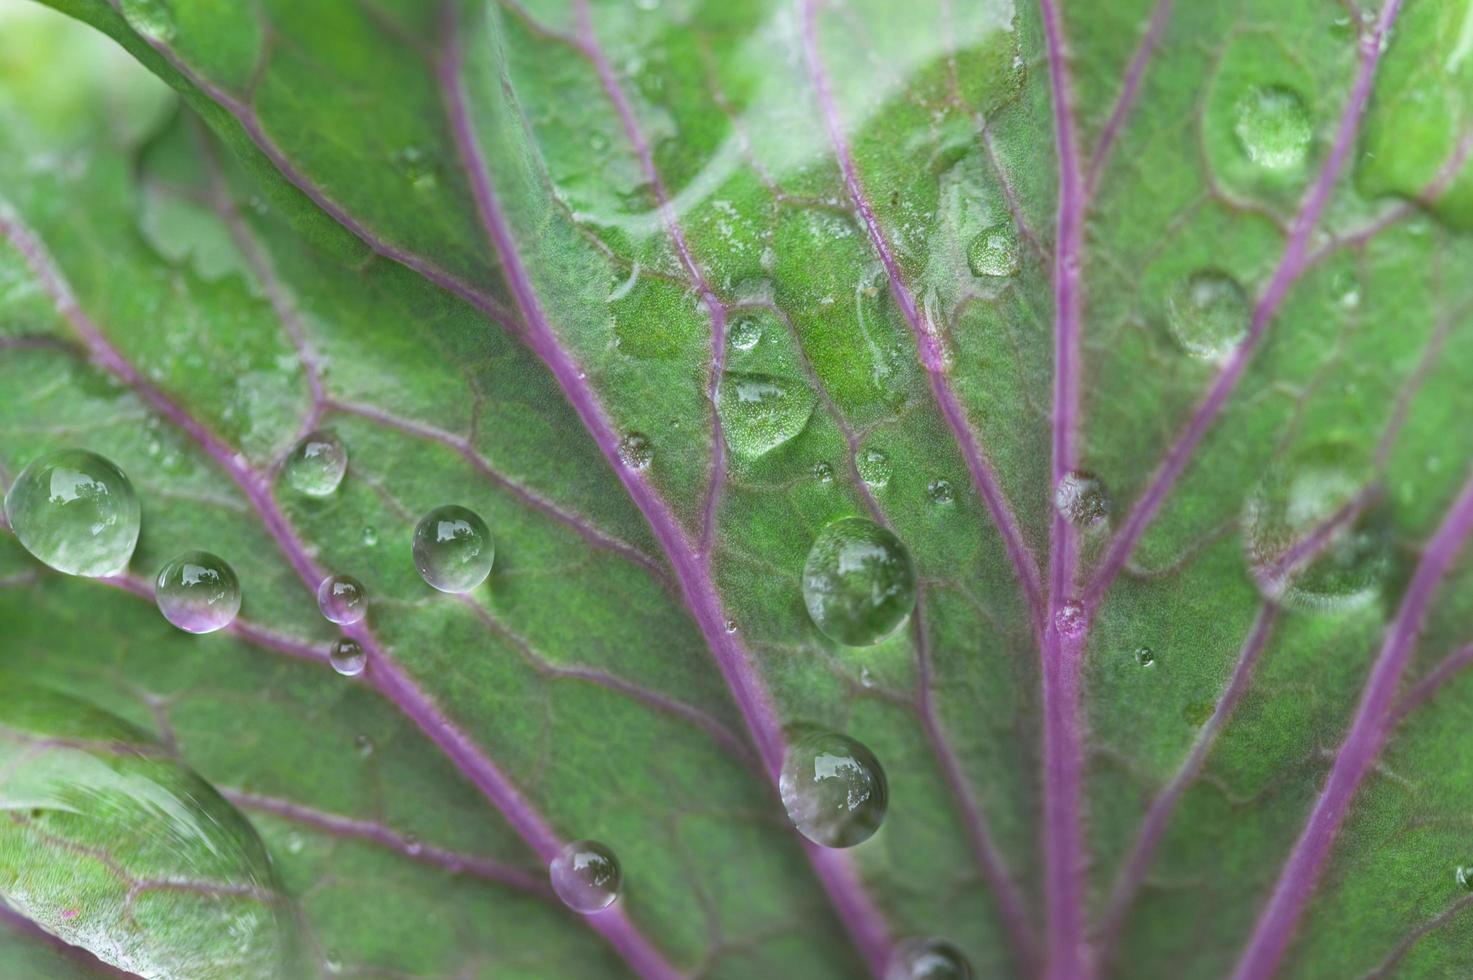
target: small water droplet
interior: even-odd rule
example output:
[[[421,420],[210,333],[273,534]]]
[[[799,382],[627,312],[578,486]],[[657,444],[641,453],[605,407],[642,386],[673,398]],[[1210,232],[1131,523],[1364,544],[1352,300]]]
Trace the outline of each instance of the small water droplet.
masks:
[[[487,578],[492,568],[495,551],[494,542],[488,528],[477,514],[462,506],[448,505],[431,510],[416,526],[413,541],[413,555],[420,574],[426,583],[440,591],[450,593],[466,593],[476,588]]]
[[[324,965],[329,972],[333,974],[339,974],[343,967],[343,961],[339,952],[335,950],[328,950],[323,953],[324,959]]]
[[[306,435],[291,451],[283,464],[283,475],[288,485],[298,492],[313,497],[324,497],[333,493],[342,481],[348,462],[346,449],[334,433],[323,429]]]
[[[745,351],[753,349],[761,341],[762,335],[761,323],[755,318],[747,317],[738,320],[732,325],[729,335],[730,345],[739,350]]]
[[[1015,231],[1008,222],[993,225],[975,236],[969,245],[967,255],[969,267],[975,276],[987,278],[1004,278],[1016,275],[1020,268],[1020,253]]]
[[[848,646],[865,646],[877,643],[895,631],[913,611],[917,596],[915,571],[906,548],[894,534],[875,522],[852,516],[832,522],[816,538],[805,561],[802,580],[803,598],[815,626],[831,639]]]
[[[590,840],[579,840],[567,844],[549,865],[549,876],[554,890],[560,899],[570,908],[585,915],[599,912],[609,907],[618,898],[622,876],[620,866],[614,854],[606,845]]]
[[[927,493],[932,503],[939,504],[950,504],[954,499],[954,488],[948,479],[935,479],[928,484]]]
[[[887,486],[890,480],[892,468],[888,455],[879,449],[868,449],[858,454],[856,461],[856,466],[862,480],[872,488],[881,488]]]
[[[157,606],[170,623],[184,631],[197,634],[213,632],[228,626],[235,619],[241,604],[241,592],[235,572],[222,558],[204,551],[191,551],[180,555],[165,564],[156,577],[155,596]]]
[[[395,165],[410,184],[413,190],[420,193],[426,193],[434,190],[438,183],[438,166],[433,154],[415,146],[402,148],[395,156]]]
[[[1069,601],[1060,606],[1055,615],[1055,626],[1061,636],[1067,639],[1076,639],[1083,635],[1087,625],[1087,617],[1083,607],[1079,602]]]
[[[903,941],[897,945],[884,975],[884,980],[971,980],[973,973],[969,962],[957,947],[943,940],[932,938],[917,938]]]
[[[329,660],[332,667],[336,672],[344,676],[355,676],[363,672],[367,662],[367,656],[361,645],[354,639],[347,637],[339,637],[332,645],[329,652]]]
[[[1454,876],[1456,884],[1465,890],[1473,891],[1473,865],[1460,865],[1455,868]]]
[[[867,667],[862,667],[859,678],[861,686],[865,688],[873,688],[875,682],[871,670]]]
[[[818,482],[826,484],[831,483],[834,478],[834,472],[832,467],[828,462],[820,461],[812,466],[812,473],[814,477]]]
[[[1252,162],[1267,170],[1282,171],[1299,167],[1306,159],[1312,136],[1310,117],[1303,100],[1294,90],[1281,86],[1271,85],[1258,87],[1244,94],[1235,105],[1234,132],[1242,149]]]
[[[737,630],[737,622],[733,619],[727,619],[724,624],[724,629],[727,634],[734,634]]]
[[[31,554],[50,567],[68,574],[92,577],[115,575],[126,567],[135,548],[141,525],[140,507],[131,482],[119,468],[101,456],[84,450],[63,450],[40,456],[21,471],[3,501],[6,517],[18,540]]]
[[[1156,661],[1156,656],[1154,651],[1148,646],[1142,645],[1136,648],[1134,652],[1134,656],[1138,665],[1142,667],[1153,667]]]
[[[120,6],[123,17],[130,27],[140,35],[153,40],[166,43],[173,40],[177,29],[174,14],[167,0],[122,0]]]
[[[1348,310],[1356,308],[1360,305],[1362,294],[1360,279],[1353,269],[1341,269],[1332,279],[1330,285],[1330,292],[1333,299],[1343,308]]]
[[[1077,527],[1086,528],[1098,526],[1107,521],[1111,508],[1111,501],[1102,482],[1090,473],[1076,470],[1068,472],[1060,478],[1055,490],[1055,506],[1065,520]]]
[[[367,613],[367,599],[362,583],[349,575],[335,574],[324,579],[318,588],[318,603],[323,616],[335,624],[350,625],[361,621]]]
[[[723,375],[717,394],[717,409],[727,443],[735,455],[749,459],[760,457],[797,436],[807,424],[816,403],[816,395],[807,385],[766,375],[729,373]]]
[[[286,848],[289,853],[294,855],[300,854],[306,844],[303,838],[299,833],[293,832],[286,837]]]
[[[623,465],[627,468],[634,470],[645,470],[651,465],[654,453],[653,445],[647,436],[637,432],[631,432],[622,437],[618,445],[618,455]]]
[[[371,526],[364,526],[361,537],[363,544],[368,547],[373,547],[377,545],[379,540],[379,534],[376,528]]]
[[[1200,727],[1208,721],[1214,712],[1214,706],[1212,702],[1198,699],[1190,702],[1183,708],[1182,717],[1188,724],[1194,727]]]
[[[372,755],[375,748],[374,743],[369,736],[360,734],[355,737],[354,741],[355,747],[360,757],[366,758]]]
[[[1196,272],[1179,284],[1168,300],[1168,323],[1175,339],[1188,354],[1203,360],[1219,362],[1226,358],[1245,336],[1249,323],[1249,306],[1246,294],[1237,281],[1223,272],[1208,269]]]
[[[779,784],[780,794],[790,820],[806,838],[824,847],[841,848],[859,844],[873,835],[883,820],[888,804],[888,790],[885,775],[878,761],[868,748],[848,736],[831,732],[813,732],[800,738],[789,747],[783,761]]]

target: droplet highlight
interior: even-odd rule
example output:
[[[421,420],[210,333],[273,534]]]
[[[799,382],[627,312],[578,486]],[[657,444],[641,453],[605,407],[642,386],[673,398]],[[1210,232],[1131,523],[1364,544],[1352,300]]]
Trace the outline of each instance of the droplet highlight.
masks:
[[[325,618],[338,625],[351,625],[359,622],[365,617],[367,610],[367,597],[362,583],[354,577],[340,574],[327,576],[320,584],[318,591],[318,602],[320,610]]]
[[[549,873],[551,884],[558,897],[571,909],[585,915],[597,913],[611,906],[618,897],[622,881],[622,872],[616,856],[606,845],[590,840],[580,840],[568,843],[550,864]]]
[[[1234,133],[1242,150],[1253,163],[1266,170],[1285,171],[1298,168],[1305,162],[1312,138],[1312,131],[1309,113],[1299,93],[1282,86],[1273,85],[1258,87],[1244,94],[1237,102],[1234,111]]]
[[[23,468],[3,500],[6,517],[20,543],[35,557],[53,569],[72,575],[100,578],[124,571],[135,548],[141,525],[140,507],[131,482],[115,464],[91,451],[72,449],[45,454]]]
[[[360,643],[350,637],[341,637],[332,644],[329,653],[329,663],[338,674],[345,676],[356,676],[362,673],[366,666],[367,656]]]
[[[234,621],[241,604],[241,593],[237,577],[230,565],[216,555],[202,551],[192,551],[180,555],[165,564],[156,577],[155,596],[157,606],[166,619],[179,629],[196,634],[210,633],[227,627]]]
[[[916,601],[916,573],[907,549],[893,533],[870,520],[851,516],[826,525],[813,543],[804,565],[802,581],[803,598],[813,622],[824,635],[846,646],[866,646],[879,642],[896,630],[912,612]]]
[[[1075,527],[1088,528],[1102,526],[1108,519],[1111,508],[1111,502],[1103,483],[1096,477],[1086,471],[1070,471],[1060,478],[1055,490],[1055,507],[1063,518]]]
[[[1191,356],[1216,363],[1225,359],[1247,334],[1250,312],[1246,293],[1235,279],[1218,270],[1202,270],[1193,274],[1179,284],[1168,300],[1168,324],[1175,340]]]
[[[969,962],[957,947],[941,939],[929,938],[907,939],[897,944],[884,976],[884,980],[971,980],[973,973]]]
[[[880,826],[888,806],[888,789],[885,775],[878,761],[866,746],[846,735],[830,732],[814,732],[801,737],[790,746],[784,758],[779,783],[780,795],[789,818],[802,835],[823,847],[844,848],[856,845],[870,838]]]
[[[291,451],[284,464],[283,475],[288,485],[298,492],[311,497],[325,497],[331,495],[339,486],[346,471],[348,459],[346,449],[336,435],[329,431],[321,430],[306,435]]]
[[[448,505],[431,510],[417,525],[413,537],[413,555],[417,569],[425,582],[439,591],[456,594],[469,592],[486,580],[492,568],[495,553],[493,537],[479,516],[465,507]]]
[[[969,266],[973,274],[980,278],[1008,278],[1017,274],[1022,266],[1016,233],[1011,225],[1005,222],[993,225],[975,236],[968,246],[967,257]]]
[[[816,396],[808,385],[762,374],[740,374],[728,372],[722,378],[717,394],[717,410],[727,443],[735,456],[752,459],[765,455],[798,435],[807,424],[816,403]]]

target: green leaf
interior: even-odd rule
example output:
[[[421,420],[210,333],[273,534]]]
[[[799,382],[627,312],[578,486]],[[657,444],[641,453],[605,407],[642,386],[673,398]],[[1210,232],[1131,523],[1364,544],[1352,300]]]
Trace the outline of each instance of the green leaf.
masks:
[[[0,465],[8,478],[50,449],[84,445],[122,466],[143,500],[143,536],[125,577],[63,580],[0,537],[0,664],[32,684],[83,698],[148,730],[252,820],[292,905],[305,954],[323,970],[426,976],[853,976],[903,959],[911,936],[953,941],[979,976],[1449,976],[1471,969],[1465,803],[1473,778],[1462,744],[1473,597],[1469,321],[1467,0],[1391,0],[1381,9],[1295,0],[961,3],[944,0],[346,3],[58,0],[56,5],[110,34],[182,95],[183,107],[77,32],[37,18],[0,67]],[[801,586],[805,558],[825,525],[856,515],[889,527],[914,563],[919,599],[905,627],[872,647],[836,645],[811,622]],[[844,851],[803,843],[773,792],[787,746],[815,728],[858,739],[884,766],[889,805],[876,835]],[[186,638],[149,608],[147,582],[166,559],[200,547],[233,564],[246,599],[230,632]],[[436,593],[416,576],[409,536],[423,513],[451,502],[480,513],[497,542],[491,580],[464,598]],[[624,872],[621,902],[588,918],[557,907],[542,870],[568,840],[607,843]],[[371,614],[345,631],[369,653],[361,680],[333,676],[314,588],[328,571],[363,580]],[[323,500],[299,495],[277,471],[300,435],[335,431],[350,456],[342,487]]]

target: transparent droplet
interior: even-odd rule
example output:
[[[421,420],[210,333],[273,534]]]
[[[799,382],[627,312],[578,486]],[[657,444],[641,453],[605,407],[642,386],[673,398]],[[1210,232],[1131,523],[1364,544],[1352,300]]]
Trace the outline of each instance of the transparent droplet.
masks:
[[[1460,865],[1455,868],[1454,878],[1457,885],[1467,891],[1473,891],[1473,865]]]
[[[807,384],[765,375],[729,373],[723,374],[717,395],[717,409],[727,444],[735,455],[750,459],[762,456],[797,436],[807,424],[816,403],[816,395]]]
[[[324,579],[318,588],[318,603],[323,616],[335,624],[350,625],[361,621],[367,613],[367,599],[362,583],[355,578],[347,575],[335,574]]]
[[[435,157],[430,153],[416,146],[402,148],[395,156],[395,164],[415,192],[425,193],[434,190],[438,183],[438,167]]]
[[[831,732],[814,732],[801,737],[789,747],[783,761],[779,784],[780,794],[790,820],[806,838],[824,847],[843,848],[859,844],[873,835],[883,820],[888,804],[888,790],[885,775],[878,761],[868,748],[848,736]]]
[[[974,237],[968,247],[967,257],[972,273],[979,277],[1004,278],[1016,275],[1020,268],[1020,252],[1016,234],[1011,224],[1005,222],[993,225]]]
[[[1181,347],[1191,356],[1208,361],[1219,362],[1226,358],[1245,336],[1249,325],[1250,312],[1247,296],[1237,280],[1217,270],[1202,270],[1191,275],[1174,290],[1168,301],[1168,321],[1172,334]]]
[[[568,843],[549,865],[549,873],[552,886],[559,898],[570,908],[582,914],[593,914],[608,908],[618,898],[622,875],[617,858],[607,846],[591,840],[581,840]]]
[[[365,526],[362,532],[361,537],[362,541],[365,546],[372,547],[377,545],[379,540],[379,534],[376,528],[371,526]]]
[[[335,672],[345,676],[355,676],[363,672],[367,662],[367,656],[361,645],[354,639],[347,637],[340,637],[333,643],[329,653],[329,661]]]
[[[1059,480],[1055,492],[1055,505],[1059,512],[1069,523],[1082,528],[1099,526],[1107,520],[1111,509],[1111,501],[1102,482],[1093,475],[1083,471],[1070,471]]]
[[[1055,625],[1060,635],[1067,639],[1076,639],[1084,634],[1087,623],[1087,617],[1083,606],[1077,602],[1069,601],[1060,606],[1055,615]]]
[[[724,629],[727,634],[734,634],[737,630],[737,622],[733,619],[727,619],[724,624]]]
[[[299,493],[314,497],[324,497],[333,493],[341,483],[347,466],[347,452],[338,437],[330,431],[320,430],[307,435],[292,449],[284,464],[283,472],[286,483]]]
[[[177,29],[174,14],[167,0],[121,0],[120,6],[123,17],[130,27],[139,34],[147,38],[161,42],[168,42],[173,40]]]
[[[1244,152],[1252,162],[1265,169],[1280,171],[1297,168],[1305,162],[1312,137],[1310,116],[1299,93],[1285,87],[1273,85],[1258,87],[1244,94],[1237,102],[1234,112],[1234,132]]]
[[[222,558],[204,551],[192,551],[180,555],[165,564],[158,574],[155,583],[155,597],[157,606],[168,621],[180,629],[195,634],[209,633],[226,627],[235,619],[241,604],[241,592],[235,572]]]
[[[1330,283],[1330,295],[1342,308],[1349,310],[1359,306],[1362,298],[1362,291],[1360,279],[1353,269],[1342,269],[1333,278]]]
[[[802,589],[804,601],[815,625],[828,637],[847,646],[865,646],[879,642],[898,628],[913,610],[916,600],[916,574],[907,549],[893,533],[872,521],[852,516],[833,522],[822,530],[811,547],[803,568]]]
[[[832,466],[828,462],[821,461],[814,464],[812,471],[814,478],[821,483],[831,483],[834,478],[834,474]]]
[[[747,317],[739,319],[732,324],[729,335],[730,345],[736,349],[745,351],[753,349],[760,342],[762,335],[761,323],[755,318]]]
[[[1363,455],[1337,442],[1309,448],[1268,468],[1245,503],[1242,522],[1246,557],[1252,576],[1265,596],[1294,609],[1333,611],[1364,607],[1377,599],[1391,570],[1391,536],[1384,513],[1363,499],[1372,476],[1354,462]]]
[[[618,444],[618,455],[623,465],[629,469],[638,470],[647,469],[652,463],[654,452],[652,443],[647,436],[637,432],[632,432],[625,435]]]
[[[1142,645],[1135,648],[1134,655],[1136,661],[1139,666],[1146,667],[1154,666],[1156,659],[1155,652],[1148,646]]]
[[[30,553],[50,567],[68,574],[92,577],[116,575],[128,565],[140,532],[140,506],[130,481],[118,467],[95,453],[76,449],[53,452],[38,458],[23,469],[5,496],[5,515],[18,540]]]
[[[367,758],[373,754],[375,746],[371,738],[366,735],[361,734],[354,737],[354,741],[355,747],[360,757]]]
[[[462,506],[448,505],[431,510],[416,526],[413,541],[413,554],[418,571],[426,583],[440,591],[450,593],[464,593],[473,590],[486,579],[492,568],[494,557],[494,541],[486,525],[477,514]]]
[[[918,938],[905,940],[897,944],[884,976],[884,980],[971,980],[973,974],[969,962],[957,947],[943,940],[932,938]]]
[[[943,479],[935,479],[928,484],[927,491],[928,497],[934,504],[948,504],[952,502],[955,496],[953,487],[949,480]]]
[[[892,469],[890,460],[887,454],[877,449],[870,449],[859,453],[856,459],[856,466],[862,480],[868,485],[874,488],[882,488],[888,485]]]

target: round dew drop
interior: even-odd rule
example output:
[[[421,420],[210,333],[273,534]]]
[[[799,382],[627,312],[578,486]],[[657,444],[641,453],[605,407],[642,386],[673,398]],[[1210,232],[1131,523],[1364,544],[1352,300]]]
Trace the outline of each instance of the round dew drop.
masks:
[[[327,497],[339,487],[345,473],[348,461],[346,449],[334,433],[323,429],[306,435],[291,451],[284,464],[284,476],[288,485],[298,492],[313,497]]]
[[[338,625],[350,625],[361,621],[367,613],[367,599],[362,583],[351,576],[336,574],[324,579],[319,587],[317,596],[320,610],[325,618]]]
[[[1458,886],[1468,891],[1473,891],[1473,865],[1460,865],[1455,868],[1454,875],[1455,881]]]
[[[971,980],[973,973],[969,962],[959,949],[950,943],[940,939],[929,938],[905,940],[898,944],[886,969],[884,980]]]
[[[5,516],[21,544],[35,557],[52,568],[71,575],[99,577],[120,573],[128,564],[139,536],[141,519],[139,503],[130,481],[117,466],[95,453],[76,449],[51,452],[31,462],[18,476],[4,499]]]
[[[654,453],[653,446],[648,437],[640,433],[632,432],[625,435],[618,444],[618,453],[621,463],[627,468],[633,470],[645,470],[651,465]]]
[[[1017,274],[1021,264],[1017,239],[1013,228],[1008,223],[999,223],[984,230],[971,241],[967,255],[969,267],[975,276],[985,278],[1007,278]]]
[[[745,351],[753,349],[760,342],[762,335],[762,328],[759,321],[751,317],[738,320],[732,326],[729,337],[731,346],[738,350]]]
[[[342,637],[334,642],[329,653],[329,661],[335,671],[344,676],[355,676],[363,672],[367,662],[367,656],[361,645],[354,638]]]
[[[1148,646],[1143,645],[1137,647],[1134,652],[1134,656],[1138,665],[1142,667],[1153,667],[1156,661],[1156,653]]]
[[[905,547],[892,532],[869,520],[854,517],[837,520],[823,529],[815,540],[805,562],[802,579],[803,598],[814,624],[829,638],[847,646],[867,646],[879,642],[896,630],[914,609],[917,592],[915,568]]]
[[[954,490],[951,482],[943,478],[932,480],[927,486],[927,494],[932,503],[939,504],[950,504],[954,499]]]
[[[226,627],[235,619],[241,604],[241,594],[238,580],[233,570],[224,560],[208,552],[192,551],[180,555],[165,564],[158,574],[155,583],[155,597],[157,606],[170,623],[184,631],[197,634],[213,632]]]
[[[779,782],[780,795],[789,818],[803,836],[824,847],[844,848],[856,845],[870,838],[880,826],[888,806],[888,789],[885,775],[878,761],[868,748],[848,736],[830,732],[815,732],[800,738],[789,747],[784,759]]]
[[[875,488],[882,488],[888,485],[892,472],[892,465],[887,454],[877,449],[869,449],[857,455],[856,466],[861,479],[869,486]]]
[[[1246,335],[1250,316],[1248,299],[1242,287],[1235,279],[1217,270],[1201,270],[1191,275],[1176,287],[1168,301],[1168,323],[1175,340],[1189,355],[1205,361],[1219,362],[1225,359]]]
[[[1055,491],[1055,506],[1063,518],[1076,527],[1086,528],[1098,526],[1107,520],[1111,509],[1111,502],[1102,482],[1091,474],[1083,471],[1070,471],[1060,478]]]
[[[1087,625],[1087,618],[1084,608],[1079,603],[1070,601],[1060,606],[1055,615],[1054,623],[1059,634],[1067,639],[1076,639],[1083,634]]]
[[[431,510],[418,524],[413,535],[413,553],[416,566],[424,581],[439,591],[456,594],[469,592],[485,581],[492,568],[495,550],[493,539],[486,525],[477,514],[462,506],[448,505]]]
[[[556,894],[571,909],[585,915],[597,913],[609,907],[618,898],[622,880],[620,865],[614,854],[606,845],[591,840],[580,840],[568,843],[551,862],[549,868],[550,881]]]
[[[1283,171],[1298,168],[1306,160],[1312,137],[1312,132],[1309,114],[1301,97],[1293,90],[1280,86],[1271,85],[1256,88],[1242,96],[1235,106],[1234,132],[1243,151],[1253,163],[1266,170]]]

